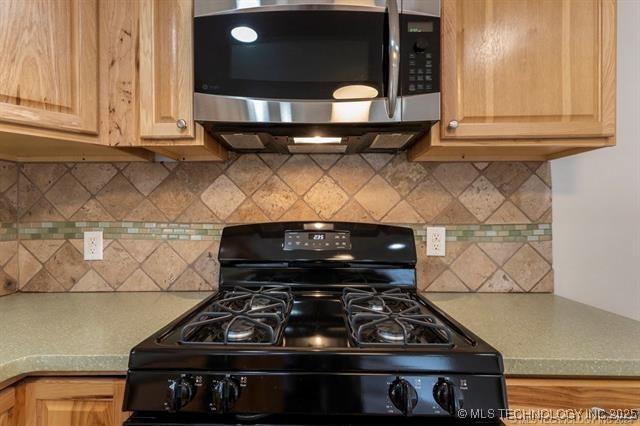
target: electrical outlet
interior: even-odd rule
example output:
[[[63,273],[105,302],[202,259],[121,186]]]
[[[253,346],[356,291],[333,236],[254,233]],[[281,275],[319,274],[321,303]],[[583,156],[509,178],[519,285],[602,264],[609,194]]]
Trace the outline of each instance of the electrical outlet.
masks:
[[[427,256],[445,256],[446,250],[446,227],[427,227],[427,242],[426,246]]]
[[[102,231],[92,231],[90,232],[84,232],[84,260],[103,260],[103,235]]]

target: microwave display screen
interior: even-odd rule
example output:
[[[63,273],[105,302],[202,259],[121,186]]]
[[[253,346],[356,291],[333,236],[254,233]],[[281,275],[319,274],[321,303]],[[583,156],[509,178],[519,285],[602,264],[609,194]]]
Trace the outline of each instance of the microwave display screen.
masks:
[[[314,40],[299,40],[287,39],[280,41],[270,41],[250,43],[235,43],[231,46],[230,65],[230,75],[231,79],[239,80],[285,82],[331,82],[335,81],[356,82],[372,80],[373,76],[369,76],[369,49],[367,40],[322,39]]]
[[[434,25],[433,21],[429,21],[415,22],[408,22],[408,33],[432,33],[434,30]]]

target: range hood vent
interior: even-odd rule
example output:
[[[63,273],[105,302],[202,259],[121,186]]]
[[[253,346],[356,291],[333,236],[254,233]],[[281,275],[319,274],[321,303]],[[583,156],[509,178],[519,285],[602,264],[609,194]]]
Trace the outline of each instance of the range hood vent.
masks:
[[[221,134],[220,137],[224,139],[233,149],[244,150],[261,150],[265,148],[265,146],[262,141],[260,137],[256,134],[240,133],[233,133],[231,134]]]
[[[288,149],[291,154],[329,154],[327,153],[336,154],[340,154],[345,153],[347,149],[347,145],[329,144],[301,144],[297,145],[288,145]]]
[[[410,133],[381,133],[376,135],[370,146],[371,149],[399,149],[405,146],[406,143],[416,134]]]

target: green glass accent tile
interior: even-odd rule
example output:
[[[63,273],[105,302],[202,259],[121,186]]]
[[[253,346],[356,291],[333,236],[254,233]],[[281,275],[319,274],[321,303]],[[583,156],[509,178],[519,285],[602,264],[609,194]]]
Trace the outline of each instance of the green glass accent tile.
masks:
[[[445,240],[448,241],[457,241],[457,237],[453,236],[446,236]]]
[[[527,241],[538,241],[538,236],[528,236],[527,239]]]
[[[544,235],[544,230],[537,229],[533,231],[533,235]]]
[[[541,229],[551,229],[551,224],[540,224],[539,227]]]
[[[515,225],[515,228],[513,229],[520,230],[525,230],[527,229],[527,225]]]
[[[492,237],[497,236],[497,231],[492,230],[488,230],[486,233],[487,236],[491,236]]]
[[[139,229],[135,228],[129,228],[128,230],[127,228],[127,233],[130,234],[135,234],[139,233]]]

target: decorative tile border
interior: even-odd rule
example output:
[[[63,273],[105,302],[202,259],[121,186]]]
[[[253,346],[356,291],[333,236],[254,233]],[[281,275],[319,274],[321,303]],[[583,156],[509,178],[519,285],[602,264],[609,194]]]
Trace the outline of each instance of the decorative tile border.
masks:
[[[78,222],[44,222],[22,223],[17,230],[15,224],[2,223],[0,229],[0,239],[15,239],[17,234],[24,240],[79,239],[83,238],[83,232],[92,231],[103,231],[105,239],[180,240],[219,240],[224,224],[189,224],[123,221],[119,222],[103,222],[82,221]],[[552,228],[550,223],[541,224],[447,225],[446,241],[501,242],[549,241],[552,236]],[[411,227],[419,238],[425,238],[427,225],[423,224],[397,224],[401,226]]]

